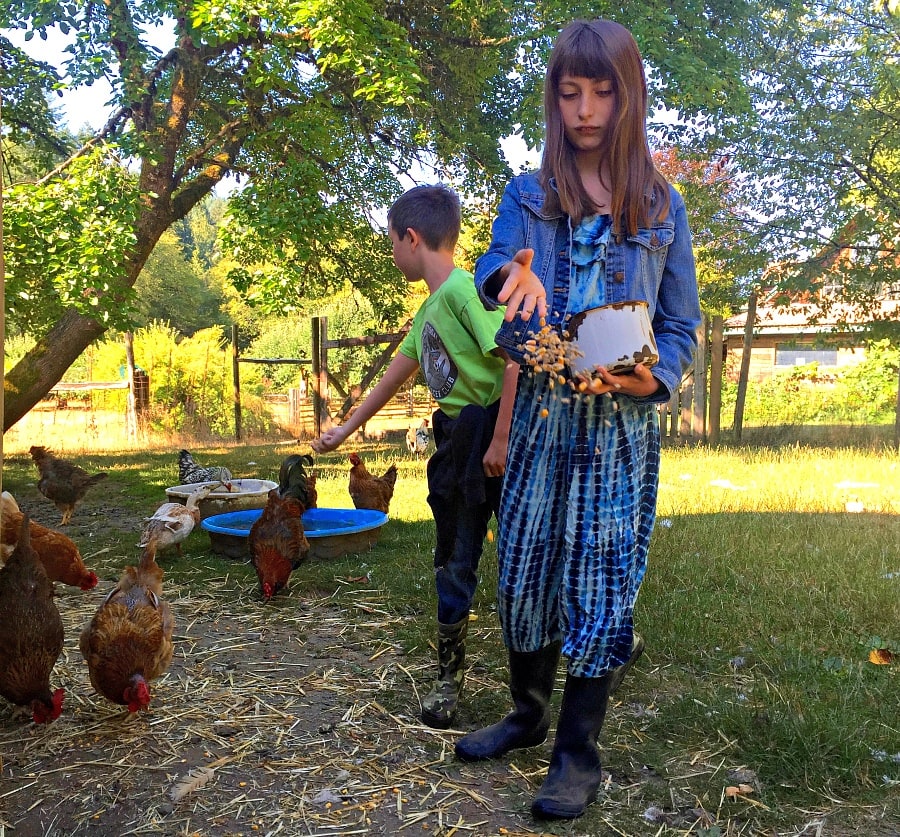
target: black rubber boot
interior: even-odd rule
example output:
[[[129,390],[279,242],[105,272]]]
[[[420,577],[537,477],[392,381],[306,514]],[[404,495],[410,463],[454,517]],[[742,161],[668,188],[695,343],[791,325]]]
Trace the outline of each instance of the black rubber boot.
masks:
[[[464,668],[467,632],[469,619],[467,614],[464,619],[452,625],[438,624],[438,674],[431,691],[422,701],[421,720],[432,728],[447,729],[455,719],[458,703],[464,684]]]
[[[472,761],[496,758],[512,750],[539,745],[546,740],[550,722],[549,706],[560,656],[561,643],[556,642],[534,652],[509,652],[510,690],[515,709],[501,721],[463,737],[455,745],[456,754],[461,760]]]
[[[532,805],[531,812],[537,819],[573,819],[582,815],[588,805],[595,800],[601,781],[601,763],[597,741],[605,717],[609,693],[610,673],[600,678],[582,678],[567,676],[548,774]]]

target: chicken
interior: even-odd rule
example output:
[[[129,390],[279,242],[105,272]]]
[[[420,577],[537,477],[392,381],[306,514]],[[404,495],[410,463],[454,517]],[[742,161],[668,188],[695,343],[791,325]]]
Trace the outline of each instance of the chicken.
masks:
[[[182,449],[179,454],[179,482],[183,485],[198,483],[215,482],[221,483],[230,491],[230,480],[232,480],[232,474],[228,468],[221,466],[215,466],[203,467],[198,465],[187,449]]]
[[[430,435],[428,429],[429,421],[426,417],[418,427],[410,427],[406,434],[406,444],[409,452],[417,458],[422,455],[427,451],[430,440]]]
[[[75,543],[65,535],[31,521],[30,526],[30,537],[31,543],[50,580],[89,591],[97,584],[97,574],[87,569]],[[12,495],[4,491],[0,496],[0,516],[2,516],[2,532],[0,532],[0,560],[6,561],[13,551],[18,541],[20,528],[23,515]]]
[[[34,723],[45,723],[56,719],[61,714],[64,690],[60,688],[50,692],[50,674],[63,649],[63,623],[55,603],[53,586],[31,544],[30,518],[23,513],[16,546],[6,564],[0,571],[0,696],[19,706],[30,707]]]
[[[395,464],[391,465],[381,477],[375,477],[370,474],[358,454],[354,452],[349,455],[351,466],[349,478],[349,493],[356,509],[374,509],[387,513],[394,490],[397,477],[397,469]]]
[[[310,547],[300,518],[305,510],[302,502],[294,497],[281,497],[277,488],[269,491],[266,506],[251,527],[248,539],[252,565],[256,571],[264,599],[268,600],[287,585],[291,574],[308,556]]]
[[[126,706],[130,712],[146,709],[150,702],[149,682],[165,673],[172,660],[174,620],[170,607],[162,597],[162,571],[155,561],[156,543],[152,541],[143,551],[138,567],[126,566],[117,585],[106,597],[80,636],[80,650],[87,663],[91,683],[96,691],[112,702]]]
[[[159,506],[151,517],[145,519],[138,547],[145,548],[155,540],[157,553],[165,549],[174,547],[179,555],[183,555],[181,544],[190,534],[201,519],[199,504],[220,483],[209,483],[200,487],[188,496],[186,504],[175,502],[167,502]]]
[[[76,506],[83,498],[88,488],[107,478],[107,472],[102,472],[91,475],[78,466],[66,460],[55,457],[48,449],[42,446],[30,446],[30,453],[40,473],[40,478],[37,485],[40,492],[55,504],[62,514],[61,525],[68,525]]]
[[[306,466],[312,466],[314,459],[308,454],[293,454],[285,459],[280,465],[278,490],[280,498],[293,497],[299,500],[306,509],[315,508],[317,504],[316,475],[310,473],[306,470]]]

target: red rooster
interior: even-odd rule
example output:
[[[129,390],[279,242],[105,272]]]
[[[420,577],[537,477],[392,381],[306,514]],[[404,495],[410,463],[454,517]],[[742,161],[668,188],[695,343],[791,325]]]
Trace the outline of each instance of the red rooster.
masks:
[[[267,504],[259,518],[252,524],[248,540],[252,564],[258,577],[262,594],[266,601],[286,586],[292,572],[307,558],[310,547],[303,528],[301,517],[306,508],[296,497],[280,497],[278,489],[272,489],[267,495]]]
[[[115,588],[110,592],[80,636],[80,650],[87,663],[91,682],[96,691],[112,702],[127,706],[130,712],[146,709],[150,702],[149,682],[165,673],[172,660],[174,619],[168,604],[162,597],[162,571],[155,561],[156,544],[154,540],[144,549],[138,567],[127,566]]]
[[[45,723],[56,719],[61,714],[64,692],[60,687],[51,693],[49,683],[50,674],[63,648],[64,634],[62,620],[53,598],[53,586],[32,546],[28,515],[23,515],[15,548],[6,564],[0,571],[0,695],[17,705],[31,707],[34,723]]]

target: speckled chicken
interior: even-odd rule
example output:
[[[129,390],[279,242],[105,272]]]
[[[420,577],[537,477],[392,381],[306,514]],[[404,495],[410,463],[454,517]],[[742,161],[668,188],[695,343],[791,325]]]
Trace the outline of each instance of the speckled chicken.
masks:
[[[156,544],[152,542],[144,549],[138,567],[126,566],[117,585],[107,596],[80,635],[80,650],[87,663],[91,682],[98,693],[114,703],[127,706],[130,712],[146,709],[150,702],[149,683],[167,670],[172,660],[174,620],[170,607],[162,597],[163,573],[155,561]]]
[[[430,441],[430,434],[428,429],[429,423],[428,418],[424,418],[418,427],[410,427],[406,434],[406,443],[408,451],[417,458],[427,452]]]
[[[370,474],[358,454],[354,452],[349,455],[351,466],[349,477],[349,493],[356,509],[373,509],[388,513],[389,505],[392,498],[397,477],[397,469],[395,464],[390,465],[381,477],[376,477]]]
[[[220,483],[230,490],[230,482],[233,478],[230,470],[223,466],[200,466],[194,459],[191,453],[183,448],[179,454],[179,482],[183,485],[211,482],[216,482]]]
[[[60,525],[67,525],[70,521],[75,508],[81,501],[90,487],[107,478],[107,472],[96,473],[92,475],[73,463],[57,457],[49,450],[42,446],[30,446],[30,453],[38,469],[40,476],[37,486],[41,494],[54,503],[62,514]]]
[[[85,590],[91,590],[97,583],[97,575],[86,567],[76,544],[65,535],[31,521],[30,526],[31,544],[51,581],[58,582]],[[0,496],[0,516],[2,516],[2,531],[0,531],[0,560],[6,561],[12,553],[18,541],[23,516],[12,494],[4,491]]]
[[[54,720],[61,714],[64,690],[60,688],[50,692],[50,675],[63,647],[64,636],[62,619],[54,601],[53,585],[32,546],[28,514],[22,516],[16,547],[0,572],[0,695],[18,706],[31,708],[34,723],[44,723]]]
[[[179,555],[183,555],[181,545],[200,522],[201,516],[198,504],[220,483],[212,483],[200,487],[189,495],[185,504],[170,502],[160,505],[151,517],[145,518],[141,536],[138,546],[144,548],[150,545],[151,541],[155,541],[157,552],[174,547]]]
[[[252,564],[256,572],[264,599],[268,600],[287,585],[291,574],[308,556],[310,546],[305,534],[301,518],[305,508],[299,500],[293,497],[280,497],[277,488],[269,491],[266,506],[259,517],[252,525],[249,534],[249,546]]]

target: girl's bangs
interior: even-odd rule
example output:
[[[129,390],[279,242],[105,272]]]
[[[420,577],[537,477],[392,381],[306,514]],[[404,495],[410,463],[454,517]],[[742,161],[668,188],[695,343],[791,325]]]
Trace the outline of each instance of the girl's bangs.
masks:
[[[612,80],[616,77],[609,57],[596,37],[590,37],[588,32],[570,42],[567,54],[558,56],[560,59],[556,68],[556,82],[564,75],[593,79]]]

